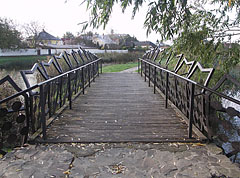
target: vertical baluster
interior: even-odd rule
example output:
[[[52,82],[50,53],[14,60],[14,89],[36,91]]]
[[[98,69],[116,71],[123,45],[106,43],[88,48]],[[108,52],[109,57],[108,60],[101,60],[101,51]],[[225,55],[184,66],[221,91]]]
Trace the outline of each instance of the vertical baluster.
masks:
[[[146,61],[145,63],[145,83],[146,81]]]
[[[95,64],[94,63],[92,64],[93,68],[92,66],[93,70],[92,72],[93,74],[93,82],[95,82]]]
[[[71,85],[71,73],[69,73],[68,76],[68,96],[69,104],[69,108],[72,109],[72,98]]]
[[[151,65],[149,63],[148,75],[149,74],[148,76],[149,80],[149,84],[148,84],[150,88],[151,76]]]
[[[91,80],[90,69],[91,71],[89,64],[88,67],[88,78],[89,82],[88,80],[89,84],[89,88],[90,86]]]
[[[138,74],[139,72],[140,59],[138,59]]]
[[[63,106],[62,97],[63,94],[62,89],[63,78],[65,76],[63,76],[61,77],[60,78],[60,84],[59,82],[60,88],[60,107],[62,107]]]
[[[191,138],[192,138],[192,130],[193,118],[194,102],[194,96],[195,88],[195,84],[191,83],[190,99],[189,104],[190,102],[189,115],[189,122],[188,133],[188,137]]]
[[[82,91],[84,95],[85,93],[85,87],[84,74],[84,66],[82,69]]]
[[[48,94],[48,105],[49,113],[49,117],[53,116],[52,115],[52,109],[51,96],[51,83],[49,83],[47,84]]]
[[[165,86],[166,84],[165,88],[166,86],[165,91],[165,108],[169,107],[168,106],[168,88],[169,78],[169,74],[170,73],[166,72],[166,82]]]
[[[97,75],[99,78],[99,61],[97,61]]]
[[[46,122],[45,107],[45,98],[44,91],[44,87],[42,84],[40,87],[40,99],[41,115],[41,119],[42,129],[43,139],[45,140],[47,139],[46,134]]]
[[[154,67],[154,95],[156,92],[156,67]]]

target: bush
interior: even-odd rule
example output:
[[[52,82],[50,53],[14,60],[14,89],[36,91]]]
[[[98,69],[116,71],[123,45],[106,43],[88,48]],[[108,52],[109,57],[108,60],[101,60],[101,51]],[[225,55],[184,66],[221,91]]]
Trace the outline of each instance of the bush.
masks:
[[[103,59],[103,63],[121,63],[136,62],[138,58],[142,57],[144,53],[142,52],[135,52],[121,53],[117,53],[113,52],[115,53],[109,53],[97,54],[98,57]]]

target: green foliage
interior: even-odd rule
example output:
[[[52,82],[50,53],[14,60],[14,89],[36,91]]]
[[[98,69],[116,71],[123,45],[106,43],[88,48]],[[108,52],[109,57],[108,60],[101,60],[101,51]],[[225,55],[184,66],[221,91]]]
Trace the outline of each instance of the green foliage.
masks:
[[[72,34],[74,33],[68,32],[66,32],[63,36],[63,38],[72,39],[74,39],[76,37]]]
[[[29,69],[33,66],[33,64],[42,60],[45,60],[49,57],[45,56],[19,56],[15,57],[0,57],[0,69],[5,69],[9,70],[16,69],[20,70]]]
[[[4,19],[0,18],[0,49],[14,49],[19,48],[23,45],[21,41],[21,33],[17,30],[15,26],[12,22],[11,20]]]
[[[205,1],[207,0],[194,1],[180,0],[182,1],[170,0],[157,0],[159,1],[152,0],[148,1],[144,0],[124,0],[120,1],[116,0],[108,0],[100,1],[86,0],[88,7],[91,11],[91,17],[89,23],[84,27],[91,26],[97,28],[101,26],[105,27],[112,12],[112,8],[115,4],[119,4],[123,12],[129,6],[133,7],[133,18],[139,8],[147,3],[149,8],[147,12],[144,24],[147,30],[147,35],[153,31],[158,32],[163,40],[169,39],[174,40],[174,44],[172,48],[175,52],[182,53],[190,60],[195,60],[200,62],[205,67],[214,67],[219,70],[214,74],[218,79],[223,73],[227,73],[232,70],[235,65],[239,63],[239,45],[237,44],[239,37],[237,39],[238,34],[240,21],[240,0],[215,0]],[[231,13],[235,12],[236,16]]]

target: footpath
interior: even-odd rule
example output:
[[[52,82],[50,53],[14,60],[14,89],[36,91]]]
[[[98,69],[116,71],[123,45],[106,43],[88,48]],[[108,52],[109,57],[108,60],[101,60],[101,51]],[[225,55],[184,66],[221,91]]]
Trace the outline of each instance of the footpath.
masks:
[[[5,178],[33,178],[54,177],[89,178],[173,178],[228,178],[226,177],[236,178],[240,177],[240,170],[239,165],[232,163],[227,157],[222,154],[222,150],[213,144],[200,144],[196,143],[192,144],[176,143],[153,143],[149,144],[137,143],[123,143],[109,144],[105,143],[87,144],[80,144],[72,143],[70,144],[53,144],[29,145],[26,147],[16,149],[0,160],[0,177]]]

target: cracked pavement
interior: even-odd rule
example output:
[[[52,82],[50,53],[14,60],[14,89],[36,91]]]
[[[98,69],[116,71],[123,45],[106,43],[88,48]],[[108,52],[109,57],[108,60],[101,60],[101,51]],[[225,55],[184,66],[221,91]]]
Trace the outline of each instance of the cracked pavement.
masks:
[[[26,147],[16,149],[3,157],[0,161],[0,177],[7,178],[33,178],[54,177],[89,178],[146,178],[153,178],[172,177],[181,178],[196,177],[200,178],[215,177],[230,177],[235,178],[240,177],[240,170],[239,165],[232,163],[226,156],[222,155],[222,150],[213,144],[191,144],[169,143],[153,143],[149,144],[143,143],[102,143],[88,144],[73,143],[69,144],[51,144],[29,145]]]

